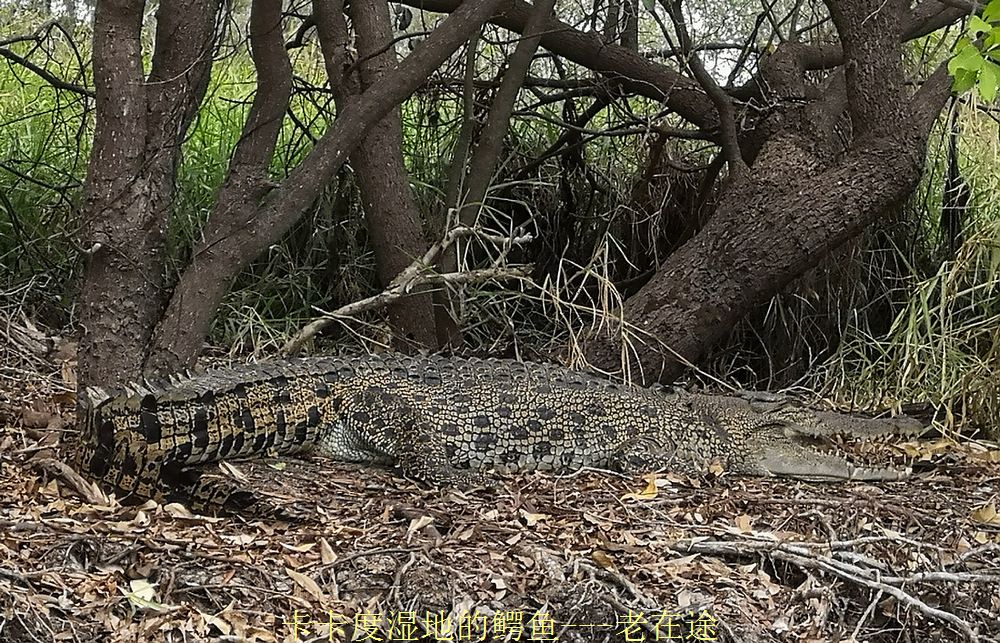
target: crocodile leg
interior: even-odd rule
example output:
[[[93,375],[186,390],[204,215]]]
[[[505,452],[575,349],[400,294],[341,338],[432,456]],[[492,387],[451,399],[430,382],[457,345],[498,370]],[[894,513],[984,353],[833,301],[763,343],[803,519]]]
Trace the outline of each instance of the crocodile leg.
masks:
[[[468,488],[488,484],[488,477],[480,473],[455,467],[449,461],[446,445],[441,438],[441,428],[425,420],[420,419],[418,414],[414,414],[408,432],[416,438],[412,441],[400,441],[396,447],[399,465],[405,475],[422,481],[433,486],[455,486],[461,488]]]

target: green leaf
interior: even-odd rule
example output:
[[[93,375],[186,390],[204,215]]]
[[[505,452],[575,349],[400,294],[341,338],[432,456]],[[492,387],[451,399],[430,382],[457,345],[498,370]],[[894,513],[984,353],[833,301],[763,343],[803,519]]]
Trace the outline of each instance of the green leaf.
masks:
[[[948,63],[948,70],[954,76],[958,70],[962,69],[976,72],[981,69],[985,61],[981,53],[974,46],[970,44],[960,50]]]
[[[985,7],[982,14],[982,19],[989,23],[1000,21],[1000,1],[996,0],[991,0]]]
[[[978,16],[973,15],[970,19],[968,24],[967,33],[974,39],[978,38],[980,34],[989,34],[993,29],[991,25],[982,18]]]
[[[995,99],[1000,81],[1000,68],[994,63],[990,62],[986,62],[980,72],[977,87],[979,94],[984,102],[989,103]]]
[[[643,5],[647,12],[653,13],[656,4],[656,0],[643,0]]]
[[[959,69],[953,74],[954,78],[952,88],[952,92],[958,95],[965,93],[975,85],[977,77],[977,73],[963,69]]]

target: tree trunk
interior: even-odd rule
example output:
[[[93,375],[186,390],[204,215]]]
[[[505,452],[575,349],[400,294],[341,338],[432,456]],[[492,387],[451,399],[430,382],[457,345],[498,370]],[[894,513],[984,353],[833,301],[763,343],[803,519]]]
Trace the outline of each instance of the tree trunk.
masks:
[[[195,0],[165,0],[160,4],[151,72],[144,81],[141,38],[144,2],[132,0],[101,0],[95,8],[94,61],[97,113],[95,136],[86,181],[83,214],[83,246],[90,249],[80,301],[80,322],[83,332],[79,369],[81,382],[113,383],[138,377],[152,331],[164,304],[163,278],[166,231],[181,143],[207,87],[214,53],[214,32],[218,3]]]
[[[624,370],[627,376],[643,382],[672,381],[688,363],[695,363],[753,307],[764,302],[880,216],[902,203],[916,186],[923,169],[927,134],[948,95],[949,79],[943,68],[938,70],[911,100],[904,98],[900,47],[902,3],[877,0],[830,0],[831,12],[840,34],[846,61],[844,78],[847,109],[856,139],[842,157],[833,150],[832,128],[822,127],[839,119],[843,106],[836,94],[806,102],[805,64],[779,65],[773,81],[787,107],[777,110],[761,131],[771,131],[747,177],[730,177],[716,212],[701,231],[667,259],[653,278],[624,304],[616,336],[591,336],[585,355],[592,364],[610,371]]]
[[[281,185],[255,199],[252,189],[246,197],[224,204],[221,195],[205,227],[204,236],[175,289],[156,335],[152,358],[146,371],[171,372],[192,365],[200,350],[218,306],[234,276],[281,237],[306,211],[330,182],[350,154],[376,123],[407,97],[494,13],[501,0],[467,0],[429,35],[417,49],[337,115],[333,125]],[[317,1],[317,11],[327,10],[323,1]]]
[[[412,195],[408,173],[403,164],[400,110],[397,106],[372,128],[368,135],[351,156],[351,163],[355,173],[375,254],[379,280],[384,287],[426,250],[419,213]],[[347,79],[337,101],[340,107],[356,99],[356,95],[381,80],[387,71],[397,64],[395,49],[389,45],[392,39],[387,3],[382,0],[356,0],[348,7],[357,38],[360,82],[354,83]],[[398,350],[412,350],[414,346],[428,348],[437,347],[432,297],[429,289],[422,289],[388,306],[389,323],[394,332],[393,345]]]

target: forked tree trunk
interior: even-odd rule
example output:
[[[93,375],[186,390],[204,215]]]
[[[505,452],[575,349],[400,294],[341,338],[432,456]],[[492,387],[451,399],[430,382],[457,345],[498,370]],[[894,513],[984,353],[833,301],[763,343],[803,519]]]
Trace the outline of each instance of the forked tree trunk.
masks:
[[[278,240],[311,206],[373,126],[409,95],[486,21],[495,10],[500,0],[467,0],[429,35],[416,50],[338,113],[333,125],[281,185],[265,191],[266,185],[245,184],[237,174],[228,178],[233,191],[220,193],[203,233],[204,239],[195,249],[191,262],[183,273],[154,336],[151,356],[145,370],[153,372],[173,372],[193,364],[227,288],[236,274]],[[340,5],[322,0],[316,2],[316,10],[337,13]],[[272,0],[255,0],[254,7],[259,3]]]
[[[97,108],[96,129],[85,186],[81,245],[90,250],[79,304],[83,351],[79,359],[79,380],[86,383],[113,382],[136,377],[146,356],[151,334],[165,303],[164,266],[166,232],[172,204],[175,175],[181,142],[207,89],[215,48],[215,24],[220,2],[197,0],[163,0],[158,9],[153,61],[148,78],[143,78],[142,29],[145,3],[140,0],[99,1],[95,9],[94,36],[94,75]]]

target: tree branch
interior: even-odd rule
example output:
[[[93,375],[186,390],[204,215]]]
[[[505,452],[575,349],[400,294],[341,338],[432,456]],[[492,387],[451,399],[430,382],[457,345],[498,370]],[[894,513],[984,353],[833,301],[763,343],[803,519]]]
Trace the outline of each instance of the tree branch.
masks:
[[[285,344],[280,353],[282,357],[294,356],[301,350],[302,346],[319,332],[337,322],[366,311],[381,308],[408,295],[413,291],[429,285],[444,284],[453,285],[475,283],[496,280],[528,278],[531,266],[502,267],[498,266],[486,269],[440,273],[433,272],[432,267],[439,257],[459,239],[474,236],[502,247],[505,254],[515,245],[521,245],[531,240],[530,234],[508,238],[491,235],[462,225],[451,230],[421,257],[415,260],[395,277],[381,293],[341,307],[325,314],[309,323]]]
[[[584,33],[553,17],[545,26],[540,45],[556,54],[602,74],[627,91],[661,101],[686,120],[707,131],[715,131],[718,127],[714,106],[697,84],[675,71],[621,46],[607,43],[597,33]],[[523,34],[532,11],[532,6],[522,0],[504,0],[503,9],[491,17],[490,21],[498,26]],[[431,11],[451,13],[464,4],[459,0],[403,0],[403,4]]]
[[[193,364],[228,284],[237,272],[279,239],[308,209],[370,129],[400,102],[407,97],[495,12],[502,0],[466,0],[408,57],[339,113],[333,125],[279,187],[271,191],[259,202],[247,200],[230,217],[209,216],[203,239],[174,291],[162,323],[163,337],[171,337],[173,360],[173,367]]]
[[[18,55],[6,48],[0,47],[0,56],[31,71],[57,89],[68,91],[89,97],[94,97],[95,92],[85,87],[64,81],[58,77],[28,60]]]
[[[731,99],[719,86],[707,71],[698,55],[693,50],[692,40],[688,31],[682,11],[681,0],[661,0],[661,4],[667,11],[674,25],[675,31],[679,39],[679,48],[683,53],[685,61],[694,76],[714,104],[718,114],[721,132],[721,145],[731,177],[738,180],[746,176],[748,169],[742,158],[736,128],[735,114]]]
[[[291,90],[291,67],[284,46],[281,29],[281,0],[255,0],[251,6],[250,33],[251,56],[257,73],[257,88],[240,138],[234,150],[225,181],[218,191],[209,220],[221,225],[236,227],[242,225],[247,208],[258,202],[267,191],[267,173]],[[167,311],[156,329],[144,370],[150,373],[176,371],[191,358],[189,345],[183,343],[184,335],[178,327],[188,321],[175,315],[180,302],[175,297],[169,302]],[[201,275],[201,279],[211,279],[214,275]]]

